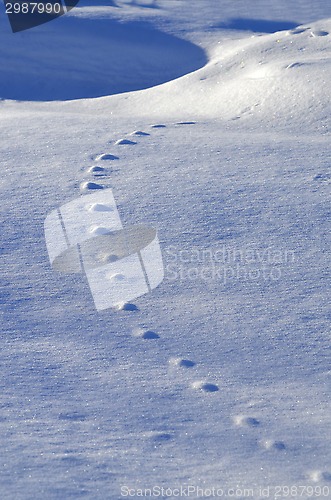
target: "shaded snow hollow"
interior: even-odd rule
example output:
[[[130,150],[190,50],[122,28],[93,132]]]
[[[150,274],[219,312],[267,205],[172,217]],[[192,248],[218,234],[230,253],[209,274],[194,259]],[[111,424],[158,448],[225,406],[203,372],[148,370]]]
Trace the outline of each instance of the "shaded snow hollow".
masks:
[[[207,61],[204,51],[194,44],[169,34],[164,33],[146,22],[119,22],[113,19],[87,18],[66,15],[45,25],[15,34],[10,33],[5,18],[0,18],[0,65],[1,69],[0,88],[0,98],[29,101],[48,101],[90,98],[132,91],[154,86],[179,77],[203,66]]]

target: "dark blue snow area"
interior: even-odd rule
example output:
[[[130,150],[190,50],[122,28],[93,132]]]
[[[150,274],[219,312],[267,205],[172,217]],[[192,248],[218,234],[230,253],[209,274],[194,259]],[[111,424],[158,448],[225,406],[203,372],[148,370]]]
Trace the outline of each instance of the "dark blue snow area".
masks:
[[[207,60],[204,50],[190,42],[162,32],[145,22],[130,22],[122,23],[109,18],[107,19],[77,17],[66,15],[53,21],[19,33],[9,33],[9,23],[4,17],[0,18],[0,63],[1,67],[0,98],[24,101],[49,101],[91,98],[144,89],[172,80],[198,69],[206,64]]]

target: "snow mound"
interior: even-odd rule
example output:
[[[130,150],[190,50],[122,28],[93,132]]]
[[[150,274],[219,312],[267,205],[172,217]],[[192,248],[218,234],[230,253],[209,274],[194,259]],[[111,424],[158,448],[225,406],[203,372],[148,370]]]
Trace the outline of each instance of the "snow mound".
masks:
[[[331,74],[331,20],[327,19],[294,29],[263,35],[255,35],[239,40],[226,40],[211,51],[209,63],[202,69],[156,88],[132,95],[127,102],[118,99],[118,113],[127,112],[128,106],[143,115],[172,118],[177,119],[183,116],[194,119],[222,119],[239,125],[243,121],[245,126],[251,122],[273,126],[273,124],[293,125],[301,128],[307,125],[324,130],[330,127],[331,106],[329,93],[325,91],[329,86]]]

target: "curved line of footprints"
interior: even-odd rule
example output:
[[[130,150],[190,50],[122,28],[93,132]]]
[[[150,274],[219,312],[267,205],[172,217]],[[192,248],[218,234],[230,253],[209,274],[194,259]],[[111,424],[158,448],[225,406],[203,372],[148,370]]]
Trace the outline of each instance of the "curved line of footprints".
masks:
[[[137,139],[141,137],[147,137],[152,134],[141,130],[137,130],[128,135],[132,138],[123,138],[116,141],[114,146],[133,146],[138,144]],[[209,382],[201,381],[196,381],[191,384],[191,388],[206,392],[216,392],[220,389],[217,385]],[[158,339],[159,335],[151,330],[140,328],[135,328],[132,333],[133,336],[143,339]],[[87,173],[93,175],[94,178],[101,178],[106,177],[108,173],[108,169],[98,164],[88,168]],[[171,358],[168,363],[172,366],[182,368],[192,368],[196,363],[188,359],[176,358]],[[103,189],[104,185],[91,181],[81,183],[81,192],[88,192],[91,190]],[[119,156],[109,153],[104,153],[97,156],[96,159],[97,163],[112,161],[120,159]],[[134,311],[138,310],[137,305],[130,303],[123,303],[118,305],[118,310],[123,311]],[[163,129],[167,127],[165,124],[156,124],[151,125],[151,129]],[[176,125],[193,125],[196,123],[192,121],[185,121],[181,122],[177,122]]]
[[[119,156],[109,153],[104,153],[97,156],[95,159],[98,164],[92,166],[87,169],[87,173],[93,176],[94,180],[101,180],[109,175],[109,169],[108,162],[121,159]],[[253,416],[241,415],[235,415],[232,419],[233,424],[238,427],[245,428],[260,428],[261,424],[259,420]],[[123,138],[116,141],[114,146],[133,146],[138,144],[137,139],[151,136],[151,133],[139,130],[137,130],[128,135],[132,138]],[[190,385],[192,389],[205,393],[216,393],[220,390],[218,385],[205,380],[192,381]],[[282,441],[270,439],[261,439],[258,444],[262,449],[280,451],[286,451],[286,444]],[[155,340],[161,338],[158,334],[152,330],[145,328],[138,327],[133,329],[132,336],[138,338],[146,340]],[[169,359],[169,366],[179,369],[190,369],[197,365],[192,360],[179,357],[173,357]],[[314,482],[327,481],[331,481],[331,473],[317,470],[307,472],[306,477]],[[98,182],[90,181],[85,181],[80,185],[82,193],[86,193],[92,190],[103,189],[106,187]],[[154,441],[160,441],[160,442],[171,439],[172,435],[160,432],[151,432]],[[138,311],[138,307],[132,303],[123,303],[118,305],[117,311]],[[330,181],[331,174],[325,173],[316,175],[313,179],[315,181],[326,182]],[[149,127],[154,130],[167,128],[166,124],[154,124]],[[182,125],[193,125],[197,122],[191,121],[182,121],[174,124],[175,126]],[[107,167],[100,166],[104,161]]]

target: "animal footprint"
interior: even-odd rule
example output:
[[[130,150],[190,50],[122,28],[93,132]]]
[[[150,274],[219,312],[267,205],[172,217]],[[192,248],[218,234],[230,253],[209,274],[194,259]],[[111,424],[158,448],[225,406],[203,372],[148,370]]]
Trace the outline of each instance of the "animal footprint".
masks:
[[[327,471],[313,470],[314,471],[310,471],[307,475],[308,477],[311,481],[319,483],[323,481],[327,481],[330,482],[331,480],[331,472]]]
[[[111,206],[99,203],[95,203],[87,205],[86,204],[86,209],[91,212],[96,212],[113,211],[113,207],[111,207]]]
[[[106,171],[105,168],[98,166],[93,166],[89,168],[87,172],[94,175],[96,177],[100,177],[104,176]]]
[[[166,432],[152,431],[150,432],[148,432],[145,434],[147,438],[151,439],[155,444],[161,444],[169,441],[173,438],[172,434]]]
[[[187,359],[179,358],[171,358],[169,361],[170,364],[174,366],[189,368],[195,366],[195,363],[192,361]]]
[[[257,107],[260,106],[260,103],[255,103],[253,106],[247,107],[240,111],[239,114],[231,119],[232,121],[237,120],[243,118],[247,116],[251,116]]]
[[[300,67],[305,65],[304,63],[296,62],[292,62],[294,63],[289,63],[291,64],[287,65],[285,69],[290,69]]]
[[[242,427],[256,427],[260,425],[260,422],[254,417],[250,417],[242,415],[238,415],[233,418],[235,425]]]
[[[134,136],[147,136],[151,135],[149,133],[138,130],[133,132],[129,135]]]
[[[313,37],[318,37],[325,36],[329,35],[329,32],[322,30],[314,30],[313,32],[312,30],[310,36]]]
[[[166,128],[166,125],[162,124],[154,124],[156,125],[151,125],[151,128]]]
[[[110,161],[117,160],[120,158],[117,156],[113,155],[109,153],[104,153],[106,154],[102,154],[96,157],[96,161]]]
[[[89,228],[89,233],[94,235],[96,236],[110,234],[112,229],[108,228],[102,226],[94,225]]]
[[[139,310],[137,306],[135,304],[127,302],[123,302],[125,303],[121,303],[116,306],[116,310],[121,311],[137,311]]]
[[[141,328],[136,328],[138,329],[133,330],[133,336],[138,337],[144,339],[148,339],[148,340],[152,339],[156,339],[160,338],[158,334],[151,330],[149,330]]]
[[[219,391],[219,387],[215,384],[214,384],[207,382],[201,381],[197,381],[192,383],[192,388],[198,390],[200,390],[204,392],[215,392]]]
[[[115,142],[116,145],[133,145],[137,144],[137,143],[128,139],[120,139]]]
[[[93,182],[83,182],[80,187],[81,189],[81,191],[86,192],[90,190],[97,190],[104,189],[104,186],[101,185]]]
[[[182,122],[177,122],[177,125],[193,125],[197,123],[193,121],[184,121]]]
[[[281,451],[286,449],[286,448],[285,444],[281,441],[267,440],[265,440],[260,442],[261,447],[267,450],[276,450]]]
[[[301,34],[307,31],[308,31],[309,28],[306,28],[298,27],[296,28],[295,28],[289,31],[290,34]]]

